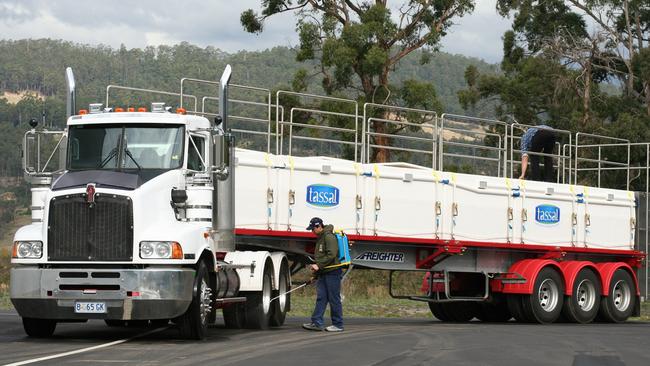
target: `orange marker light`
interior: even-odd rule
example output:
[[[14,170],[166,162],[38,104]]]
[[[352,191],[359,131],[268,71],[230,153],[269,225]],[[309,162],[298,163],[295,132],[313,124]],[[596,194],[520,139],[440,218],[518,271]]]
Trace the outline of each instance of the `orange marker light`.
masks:
[[[186,109],[182,108],[177,108],[176,111],[177,114],[180,114],[185,115],[186,113]]]
[[[133,107],[128,107],[127,111],[130,112],[135,112],[135,108]]]
[[[17,254],[18,246],[18,242],[14,242],[13,244],[12,253],[12,258],[18,258],[18,252]]]
[[[115,112],[124,112],[124,109],[120,107],[116,107],[118,108],[115,108]]]
[[[183,253],[181,245],[177,242],[172,242],[172,254],[171,259],[183,259]]]
[[[144,107],[139,107],[137,111],[140,112],[147,112],[147,109]]]
[[[80,109],[78,114],[80,115],[84,115],[88,114],[88,111],[84,109]]]

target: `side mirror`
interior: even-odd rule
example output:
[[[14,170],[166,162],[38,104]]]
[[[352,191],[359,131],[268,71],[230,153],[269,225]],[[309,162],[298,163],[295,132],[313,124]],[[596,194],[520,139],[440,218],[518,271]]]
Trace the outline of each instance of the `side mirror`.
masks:
[[[220,126],[222,124],[223,120],[223,118],[219,115],[218,115],[214,117],[214,120],[215,126]]]
[[[38,124],[38,120],[34,118],[31,118],[29,122],[29,124],[32,129],[36,128]]]

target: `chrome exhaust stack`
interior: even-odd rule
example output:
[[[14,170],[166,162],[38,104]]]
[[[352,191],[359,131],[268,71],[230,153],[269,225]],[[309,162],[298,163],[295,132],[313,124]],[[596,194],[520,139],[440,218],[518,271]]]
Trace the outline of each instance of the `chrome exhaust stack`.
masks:
[[[213,184],[212,207],[212,224],[213,238],[217,243],[217,250],[226,252],[235,250],[234,230],[235,226],[235,196],[234,155],[235,151],[234,136],[229,132],[228,109],[228,88],[232,72],[231,66],[227,64],[219,83],[220,90],[219,99],[219,113],[220,117],[215,120],[213,139],[213,159],[212,178]]]
[[[68,118],[75,114],[76,108],[76,86],[73,72],[71,67],[66,67],[66,81],[67,91],[66,114],[66,118]]]

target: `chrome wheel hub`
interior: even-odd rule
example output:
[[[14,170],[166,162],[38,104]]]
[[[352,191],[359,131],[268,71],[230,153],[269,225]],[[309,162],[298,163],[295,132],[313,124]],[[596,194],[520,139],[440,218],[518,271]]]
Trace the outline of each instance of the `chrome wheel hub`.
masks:
[[[264,279],[262,293],[262,303],[264,314],[268,314],[270,310],[271,298],[271,288],[270,277],[265,275]]]
[[[613,292],[609,295],[613,297],[613,303],[617,310],[622,311],[626,311],[630,305],[631,301],[632,293],[631,289],[628,283],[624,281],[617,281],[613,287]]]
[[[540,307],[546,312],[550,312],[554,311],[558,304],[559,296],[560,296],[559,291],[558,285],[551,279],[545,279],[541,284],[539,288],[538,295],[538,299]]]
[[[592,310],[596,302],[596,290],[595,286],[593,282],[585,279],[580,282],[577,288],[576,297],[577,304],[580,309],[585,312]]]
[[[202,324],[205,324],[209,315],[211,311],[212,295],[212,291],[208,284],[206,283],[205,279],[202,279],[200,287],[200,295],[199,299],[200,303],[199,304],[200,308],[199,310]]]

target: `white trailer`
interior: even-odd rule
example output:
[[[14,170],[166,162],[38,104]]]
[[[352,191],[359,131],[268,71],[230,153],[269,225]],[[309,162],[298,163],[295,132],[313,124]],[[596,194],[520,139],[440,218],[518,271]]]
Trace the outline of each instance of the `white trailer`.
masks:
[[[103,319],[110,325],[122,325],[125,321],[176,322],[183,338],[202,339],[220,307],[228,327],[264,328],[283,325],[290,303],[291,276],[311,261],[314,237],[303,229],[311,217],[318,216],[349,234],[354,267],[391,270],[391,295],[393,271],[422,271],[424,293],[398,297],[427,302],[435,316],[444,321],[484,320],[554,322],[563,314],[568,320],[587,323],[600,314],[604,320],[620,322],[639,311],[640,293],[636,274],[645,254],[635,249],[636,207],[634,192],[568,184],[525,181],[506,177],[508,162],[512,163],[513,135],[488,132],[471,132],[495,135],[501,147],[510,139],[510,150],[500,147],[496,177],[443,172],[445,127],[437,120],[430,126],[432,168],[403,163],[372,163],[369,159],[374,134],[371,125],[392,121],[366,116],[366,107],[400,108],[374,105],[364,105],[364,116],[334,112],[317,112],[355,120],[355,129],[320,126],[326,131],[353,134],[353,160],[319,156],[300,157],[292,155],[293,128],[317,127],[292,121],[294,112],[315,112],[305,108],[291,108],[289,121],[285,123],[283,107],[276,101],[275,129],[271,122],[271,93],[265,102],[230,101],[268,108],[268,129],[254,132],[266,139],[265,151],[235,148],[233,120],[259,121],[254,118],[231,115],[228,110],[229,66],[220,82],[186,79],[181,80],[180,108],[173,114],[160,103],[153,103],[151,111],[107,108],[98,103],[74,116],[74,77],[68,68],[69,118],[58,145],[60,167],[54,172],[46,170],[56,147],[45,164],[33,163],[32,148],[42,136],[54,133],[34,128],[25,136],[25,173],[32,183],[32,223],[15,233],[10,296],[29,336],[51,336],[58,322]],[[210,121],[204,103],[217,98],[207,96],[189,112],[183,108],[185,81],[220,86],[219,115]],[[289,154],[282,154],[281,148],[284,128],[288,128]],[[308,141],[330,141],[327,137],[302,137]],[[401,108],[422,115],[434,112]],[[258,91],[263,89],[232,85],[237,88]],[[270,150],[275,137],[276,151]],[[310,98],[336,98],[305,95]]]

